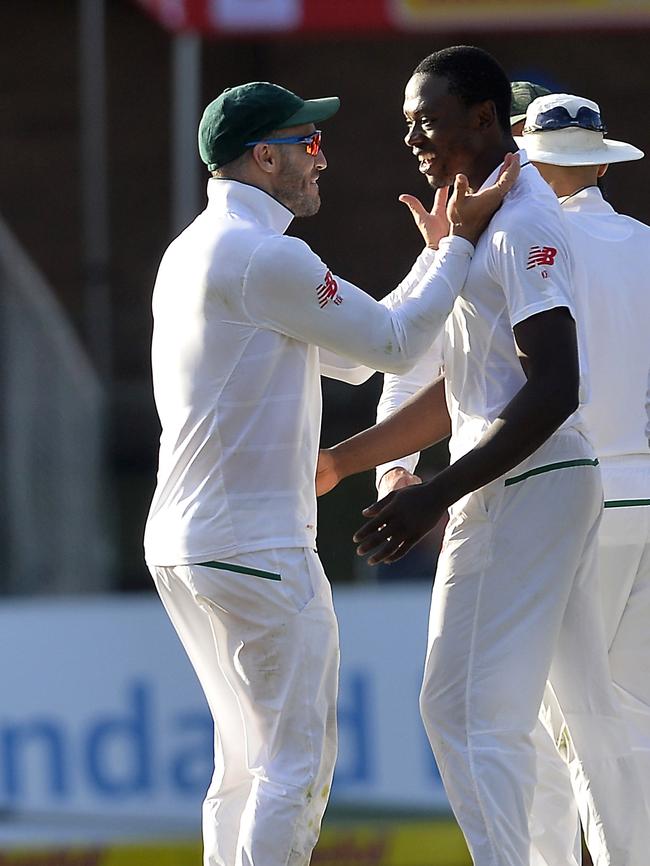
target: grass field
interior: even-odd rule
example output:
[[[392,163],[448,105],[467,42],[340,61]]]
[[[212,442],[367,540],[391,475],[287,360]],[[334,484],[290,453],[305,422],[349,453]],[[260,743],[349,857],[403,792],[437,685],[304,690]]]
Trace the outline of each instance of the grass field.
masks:
[[[454,820],[444,816],[435,817],[422,815],[352,811],[332,808],[325,820],[320,839],[312,859],[312,866],[471,866],[471,860],[462,835]],[[107,832],[82,842],[72,827],[68,842],[61,836],[40,833],[38,842],[31,841],[38,837],[28,834],[9,844],[0,839],[0,866],[201,866],[201,844],[199,838],[154,838],[152,833],[149,839],[119,838],[119,829],[113,842]],[[591,866],[589,855],[585,852],[582,866]]]
[[[319,842],[312,859],[312,866],[470,866],[471,862],[461,834],[454,822],[447,818],[436,819],[383,814],[357,814],[333,809],[324,824]],[[0,845],[0,866],[201,866],[201,845],[199,839],[166,839],[107,841],[75,841],[73,832],[69,844],[60,839],[49,843],[45,834],[37,844],[17,841],[10,846]]]

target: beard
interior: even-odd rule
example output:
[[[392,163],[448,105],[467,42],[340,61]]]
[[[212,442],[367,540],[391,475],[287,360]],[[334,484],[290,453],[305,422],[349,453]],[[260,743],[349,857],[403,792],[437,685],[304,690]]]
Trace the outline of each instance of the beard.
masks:
[[[311,173],[307,177],[304,168],[301,169],[294,165],[289,156],[282,156],[281,169],[278,175],[275,196],[297,217],[307,217],[315,215],[320,207],[320,195],[317,185],[311,182]]]

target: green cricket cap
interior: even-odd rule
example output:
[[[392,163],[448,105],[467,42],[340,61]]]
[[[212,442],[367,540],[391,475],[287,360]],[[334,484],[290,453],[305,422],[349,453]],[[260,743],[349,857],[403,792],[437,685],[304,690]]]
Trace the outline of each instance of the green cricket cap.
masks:
[[[510,121],[511,125],[525,119],[527,108],[533,100],[541,96],[549,95],[551,91],[541,85],[526,81],[516,81],[511,83],[511,98]]]
[[[211,171],[232,161],[245,152],[247,142],[262,138],[274,129],[282,129],[309,123],[317,123],[332,117],[341,105],[338,97],[331,97],[305,100],[284,87],[267,82],[250,82],[245,84],[226,89],[206,107],[199,125],[198,143],[201,159]]]

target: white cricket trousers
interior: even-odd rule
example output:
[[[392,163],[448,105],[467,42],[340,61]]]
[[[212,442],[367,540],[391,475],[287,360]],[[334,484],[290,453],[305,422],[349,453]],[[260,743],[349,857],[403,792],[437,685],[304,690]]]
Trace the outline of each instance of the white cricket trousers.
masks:
[[[624,863],[647,864],[650,860],[650,460],[649,456],[609,458],[600,462],[605,496],[605,508],[598,536],[598,585],[604,619],[611,677],[622,711],[643,796],[633,773],[622,788],[616,791],[605,765],[602,774],[592,776],[590,790],[609,844],[605,844],[594,823],[584,829],[590,853],[596,866]],[[539,748],[538,782],[534,798],[531,823],[536,854],[532,866],[554,866],[558,863],[580,864],[580,853],[575,846],[578,810],[585,816],[584,792],[576,782],[578,777],[577,756],[564,735],[564,716],[550,688],[545,695],[542,718],[552,737],[542,736],[535,740]],[[594,737],[586,741],[584,750],[590,765],[603,752],[604,744]],[[587,675],[591,667],[588,656],[584,661]],[[574,701],[581,701],[580,692],[575,692]]]
[[[532,738],[549,674],[559,703],[571,708],[571,692],[585,667],[575,659],[590,658],[589,719],[573,718],[580,745],[592,730],[608,748],[607,765],[613,787],[618,791],[632,762],[607,671],[607,655],[597,595],[594,558],[602,505],[602,485],[590,445],[582,435],[573,430],[554,434],[522,467],[461,500],[452,508],[432,594],[428,647],[421,698],[423,719],[451,804],[476,866],[528,866],[532,858],[529,818],[536,781],[536,754]],[[583,767],[582,784],[588,789],[590,767]],[[616,756],[620,744],[623,753],[619,761]]]
[[[211,564],[151,568],[156,588],[201,683],[214,720],[215,734],[215,771],[203,805],[204,866],[308,866],[329,795],[337,751],[336,712],[339,658],[338,630],[330,587],[316,553],[305,548],[254,552]]]

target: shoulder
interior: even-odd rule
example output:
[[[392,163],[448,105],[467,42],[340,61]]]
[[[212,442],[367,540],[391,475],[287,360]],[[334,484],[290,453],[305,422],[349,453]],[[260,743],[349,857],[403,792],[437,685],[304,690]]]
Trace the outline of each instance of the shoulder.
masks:
[[[557,245],[568,247],[568,231],[567,222],[555,195],[534,167],[530,166],[530,172],[525,168],[517,182],[490,224],[491,245],[501,249],[517,247],[522,244]]]
[[[303,240],[292,236],[275,234],[261,239],[251,252],[245,276],[246,289],[250,289],[255,286],[259,288],[263,286],[271,290],[275,288],[289,289],[292,285],[297,288],[322,283],[328,268]]]
[[[607,248],[610,244],[629,244],[635,258],[647,261],[650,254],[650,226],[632,217],[615,212],[608,203],[604,202],[604,207],[598,210],[592,209],[578,209],[565,211],[564,215],[570,230],[572,237],[590,239],[595,243],[604,242]]]
[[[650,241],[650,226],[630,216],[616,213],[616,215],[619,219],[623,220],[639,235]]]
[[[563,213],[555,193],[543,179],[534,166],[528,165],[523,167],[520,176],[511,191],[506,197],[502,206],[495,216],[495,221],[502,229],[515,229],[521,225],[533,225],[539,220],[564,225]]]
[[[282,242],[282,236],[270,228],[265,227],[256,222],[242,217],[225,214],[216,220],[205,220],[201,232],[202,237],[196,239],[195,249],[198,254],[202,245],[211,269],[218,272],[230,274],[244,273],[249,266],[258,249],[266,247],[275,249],[274,244]]]
[[[289,275],[293,270],[322,265],[321,260],[303,240],[292,236],[273,234],[260,236],[251,255],[251,266]]]

